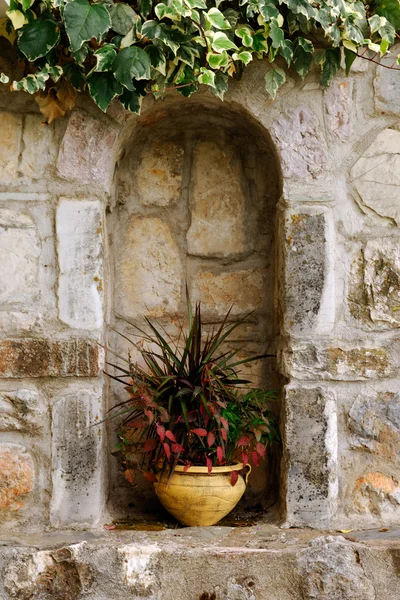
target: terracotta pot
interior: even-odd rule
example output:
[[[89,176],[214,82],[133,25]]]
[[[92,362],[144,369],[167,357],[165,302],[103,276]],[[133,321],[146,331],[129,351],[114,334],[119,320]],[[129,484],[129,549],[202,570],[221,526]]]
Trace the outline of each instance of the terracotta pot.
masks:
[[[249,473],[251,469],[250,465],[245,465],[248,469],[245,478],[240,474],[235,485],[230,484],[232,471],[239,471],[243,469],[243,463],[238,463],[233,465],[213,467],[212,472],[208,473],[207,467],[199,466],[192,466],[184,473],[184,466],[177,466],[168,484],[169,473],[157,474],[158,482],[154,484],[155,491],[160,501],[166,509],[181,523],[188,526],[205,526],[214,525],[224,517],[234,508],[241,498],[245,490]]]

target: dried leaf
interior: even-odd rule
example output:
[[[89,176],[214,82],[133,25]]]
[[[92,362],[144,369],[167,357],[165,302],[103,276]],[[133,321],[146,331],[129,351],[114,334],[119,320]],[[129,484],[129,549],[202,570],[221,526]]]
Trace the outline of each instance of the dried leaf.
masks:
[[[127,469],[124,471],[124,475],[127,480],[133,485],[135,481],[135,472],[131,469]]]
[[[62,108],[66,111],[72,110],[75,105],[77,94],[76,90],[74,88],[66,78],[62,78],[59,84],[56,94]]]
[[[46,96],[41,93],[36,95],[35,99],[40,111],[46,119],[45,123],[49,124],[57,118],[64,116],[66,111],[62,108],[56,96],[55,89],[51,88]]]

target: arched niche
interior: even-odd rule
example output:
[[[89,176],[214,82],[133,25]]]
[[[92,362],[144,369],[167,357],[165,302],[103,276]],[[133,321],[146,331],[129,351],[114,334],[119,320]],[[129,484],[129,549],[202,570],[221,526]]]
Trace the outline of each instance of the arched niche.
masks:
[[[273,144],[267,131],[239,108],[219,103],[201,104],[190,101],[155,109],[139,120],[118,166],[115,204],[109,214],[107,226],[110,241],[111,317],[113,328],[131,337],[138,333],[117,316],[122,315],[141,328],[146,327],[144,317],[152,318],[175,339],[186,314],[186,284],[192,301],[201,301],[203,314],[210,325],[220,322],[231,307],[231,320],[239,319],[251,313],[245,324],[239,327],[228,346],[238,348],[243,357],[253,354],[275,354],[279,335],[276,299],[275,212],[281,192],[280,168]],[[113,516],[137,518],[158,514],[159,506],[150,484],[139,480],[134,492],[119,472],[116,462],[111,458],[110,473],[109,508]],[[243,507],[268,507],[278,498],[278,459],[266,462],[257,469],[242,503]],[[274,390],[281,387],[276,358],[267,358],[243,368],[243,374],[250,377],[255,385]],[[129,346],[121,336],[112,333],[108,345],[126,354]],[[124,397],[122,387],[111,385],[110,406]],[[110,445],[114,443],[115,431],[110,425]]]

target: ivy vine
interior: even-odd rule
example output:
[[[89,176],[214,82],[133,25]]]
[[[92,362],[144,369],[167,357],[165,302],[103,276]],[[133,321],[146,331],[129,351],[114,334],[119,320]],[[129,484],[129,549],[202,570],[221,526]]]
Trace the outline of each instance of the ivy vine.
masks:
[[[87,91],[101,110],[105,111],[116,96],[125,109],[139,114],[143,97],[150,92],[157,99],[172,87],[187,98],[198,90],[201,84],[207,85],[216,96],[223,99],[228,87],[229,78],[239,78],[244,68],[256,59],[265,59],[271,64],[265,78],[265,90],[273,99],[286,80],[287,69],[292,68],[303,79],[314,63],[319,66],[322,86],[327,86],[340,68],[343,55],[347,74],[358,55],[375,63],[388,54],[400,33],[400,0],[351,1],[347,0],[310,1],[306,0],[145,0],[7,0],[9,7],[5,18],[0,20],[0,34],[14,45],[19,59],[24,65],[25,75],[21,80],[10,82],[6,74],[0,74],[0,82],[10,84],[11,89],[35,94],[41,111],[49,122],[72,108],[78,92]],[[399,71],[400,55],[388,67]]]

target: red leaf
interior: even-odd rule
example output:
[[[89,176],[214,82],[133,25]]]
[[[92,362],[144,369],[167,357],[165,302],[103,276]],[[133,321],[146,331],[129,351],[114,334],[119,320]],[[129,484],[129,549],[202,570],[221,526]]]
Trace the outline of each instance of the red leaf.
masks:
[[[231,476],[231,485],[234,487],[238,479],[238,471],[234,470],[236,471],[232,471]]]
[[[249,437],[245,436],[244,436],[238,440],[237,443],[238,446],[247,446],[250,444],[251,440]]]
[[[143,475],[146,480],[150,482],[156,482],[158,481],[156,476],[155,475],[152,471],[145,471],[147,472],[143,472]]]
[[[193,433],[201,437],[203,437],[207,436],[207,432],[205,429],[201,428],[196,428],[191,430],[191,433]]]
[[[213,432],[209,432],[207,438],[207,442],[209,447],[213,446],[215,442],[215,436]]]
[[[263,459],[265,458],[266,449],[264,445],[260,442],[257,442],[256,446],[256,450],[259,456]]]
[[[184,467],[184,472],[187,472],[189,468],[191,465],[191,463],[189,462],[185,464]]]
[[[224,457],[224,452],[222,447],[221,446],[217,446],[217,453],[218,463],[221,464],[222,464]]]
[[[256,451],[254,451],[251,453],[252,461],[257,468],[259,465],[259,460],[258,455]]]
[[[242,459],[243,467],[245,467],[248,463],[248,454],[243,452],[242,455]]]
[[[171,432],[173,431],[167,430],[165,434],[167,438],[173,442],[177,442],[176,441],[174,434]]]
[[[219,432],[221,432],[221,435],[225,442],[226,440],[227,442],[227,431],[224,429],[223,429]]]
[[[206,463],[208,470],[209,475],[212,471],[212,460],[208,457],[206,457]]]
[[[163,446],[164,450],[168,460],[170,460],[171,456],[171,451],[169,446],[168,443],[164,443]]]
[[[165,438],[165,428],[162,426],[157,424],[157,430],[156,430],[158,435],[159,435],[161,442],[163,442]]]
[[[150,438],[145,442],[144,447],[144,452],[151,452],[156,448],[157,444],[157,440],[153,438]]]
[[[135,472],[131,469],[127,469],[124,471],[124,475],[127,480],[133,485],[135,481]]]
[[[225,430],[228,431],[229,427],[229,423],[228,422],[224,417],[220,417],[220,420]]]
[[[152,411],[150,410],[146,410],[145,413],[148,419],[150,424],[152,423],[154,419],[154,415]]]
[[[113,524],[106,524],[102,527],[104,527],[104,529],[108,530],[112,530],[116,529],[116,524],[112,523]]]
[[[177,443],[173,443],[172,446],[172,452],[177,453],[183,452],[185,451],[184,447]]]

